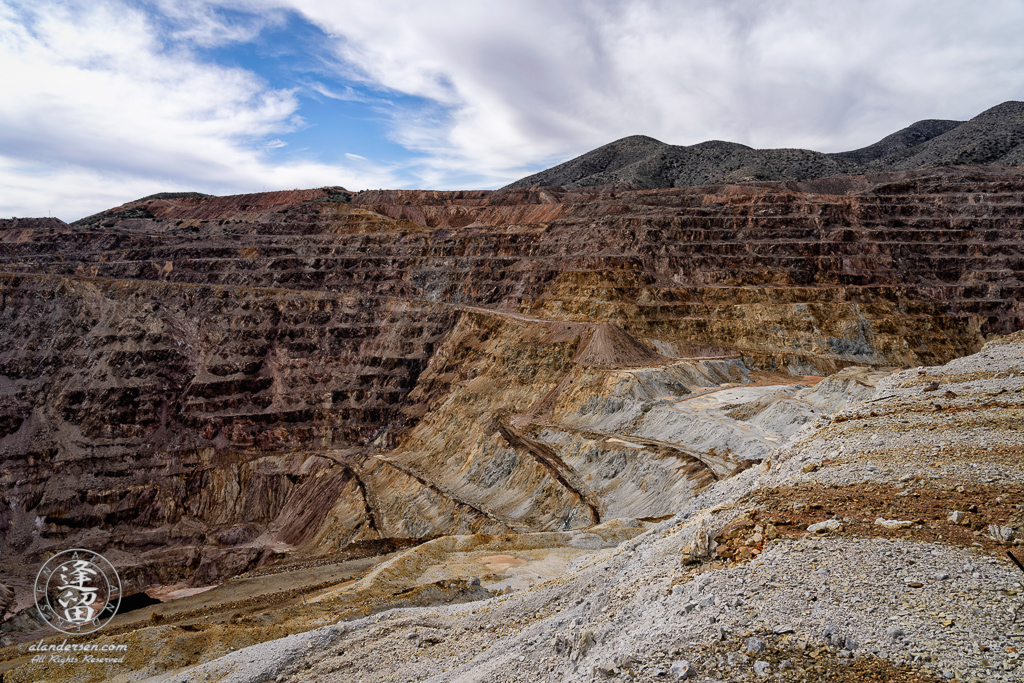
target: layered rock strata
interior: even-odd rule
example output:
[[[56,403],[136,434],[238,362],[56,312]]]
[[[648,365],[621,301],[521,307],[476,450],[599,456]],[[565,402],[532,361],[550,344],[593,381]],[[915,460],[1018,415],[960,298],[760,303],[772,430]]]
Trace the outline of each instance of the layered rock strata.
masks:
[[[229,197],[158,195],[68,225],[53,219],[0,221],[0,483],[0,540],[21,610],[28,606],[30,574],[44,555],[70,543],[105,551],[136,589],[183,580],[206,583],[287,554],[320,553],[364,539],[576,529],[621,516],[658,518],[710,485],[765,457],[830,407],[870,389],[877,376],[817,381],[851,364],[877,368],[940,362],[976,349],[985,337],[1022,326],[1020,229],[1024,218],[1024,172],[980,167],[825,180],[813,185],[741,185],[658,191],[540,189],[497,192],[349,192],[336,188]]]
[[[585,531],[443,537],[394,557],[357,580],[330,585],[310,602],[215,623],[200,614],[184,615],[178,624],[143,626],[94,638],[97,643],[131,642],[132,661],[90,670],[26,662],[7,675],[11,681],[39,680],[59,673],[65,680],[157,681],[288,681],[411,680],[459,683],[532,681],[667,680],[689,671],[696,680],[820,680],[924,682],[943,680],[1017,681],[1024,666],[1018,651],[1023,632],[1024,576],[1005,554],[1024,558],[1024,439],[1024,332],[990,342],[980,353],[937,367],[914,368],[883,377],[866,400],[851,401],[757,466],[708,486],[660,523],[616,519]],[[856,368],[830,380],[840,385],[855,380]],[[531,564],[541,580],[525,580]]]

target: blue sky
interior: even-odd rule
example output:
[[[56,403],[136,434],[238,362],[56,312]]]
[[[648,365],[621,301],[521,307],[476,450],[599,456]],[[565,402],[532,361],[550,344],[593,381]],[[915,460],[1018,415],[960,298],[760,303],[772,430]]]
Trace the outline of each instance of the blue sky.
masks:
[[[352,154],[386,164],[402,163],[410,158],[410,150],[388,139],[388,115],[391,111],[429,107],[429,101],[344,77],[346,69],[333,55],[333,38],[295,11],[281,12],[256,35],[244,41],[195,47],[195,54],[199,59],[225,67],[243,69],[259,75],[269,88],[293,91],[298,99],[298,115],[303,121],[273,140],[270,149],[274,161],[283,162],[297,154],[328,164]],[[214,9],[217,19],[228,24],[243,24],[252,18],[235,9]]]
[[[804,147],[830,152],[858,148],[923,118],[966,119],[1008,99],[1024,99],[1024,1],[992,0],[983,4],[955,1],[720,0],[601,0],[554,3],[538,0],[365,1],[323,0],[0,0],[0,216],[54,215],[69,221],[153,192],[179,190],[224,194],[304,187],[463,189],[494,188],[626,135],[645,134],[678,145],[720,138],[759,147]]]

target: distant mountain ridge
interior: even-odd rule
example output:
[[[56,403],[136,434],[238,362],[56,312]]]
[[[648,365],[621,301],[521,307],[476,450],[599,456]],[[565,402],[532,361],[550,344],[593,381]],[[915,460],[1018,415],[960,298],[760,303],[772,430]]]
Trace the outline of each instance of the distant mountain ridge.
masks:
[[[768,180],[804,180],[836,175],[906,170],[936,166],[973,164],[1011,166],[1024,165],[1024,102],[1008,101],[989,109],[968,121],[932,120],[919,121],[866,147],[846,152],[830,153],[788,148],[759,150],[741,144],[714,140],[687,146],[671,145],[647,136],[636,135],[620,139],[553,167],[511,183],[503,189],[549,186],[577,187],[613,184],[632,185],[647,189]]]

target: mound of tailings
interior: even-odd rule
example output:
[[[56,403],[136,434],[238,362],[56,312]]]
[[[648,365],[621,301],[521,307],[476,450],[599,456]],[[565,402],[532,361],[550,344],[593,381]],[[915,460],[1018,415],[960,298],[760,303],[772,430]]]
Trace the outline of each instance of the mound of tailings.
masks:
[[[612,323],[603,323],[594,326],[585,336],[585,345],[574,360],[581,366],[604,367],[643,367],[663,364],[672,360],[655,352],[626,332],[619,325]]]

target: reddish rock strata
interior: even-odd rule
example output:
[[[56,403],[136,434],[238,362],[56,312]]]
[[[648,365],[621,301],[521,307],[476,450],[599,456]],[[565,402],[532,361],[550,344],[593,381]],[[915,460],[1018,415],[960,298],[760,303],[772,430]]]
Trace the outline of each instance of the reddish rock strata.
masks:
[[[537,428],[506,417],[548,415],[574,367],[595,382],[596,373],[695,356],[742,359],[749,368],[823,375],[851,364],[894,366],[938,363],[977,350],[985,337],[1024,328],[1024,171],[1000,168],[956,168],[804,182],[640,191],[612,187],[458,192],[309,190],[228,197],[165,196],[127,204],[70,225],[54,219],[0,220],[0,550],[31,565],[69,539],[112,554],[137,586],[228,575],[287,551],[321,552],[359,539],[588,525],[603,505],[567,465],[548,456],[549,445],[521,446]],[[440,412],[463,400],[488,462],[465,463],[464,477],[449,471],[462,443],[410,431],[419,424],[449,435],[457,426]],[[711,476],[697,454],[678,454],[700,485]],[[488,500],[496,476],[507,489],[522,485],[522,498]],[[615,339],[621,350],[597,355],[589,339]]]

